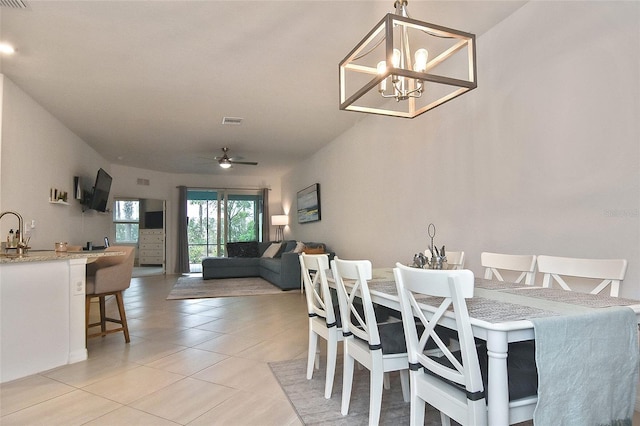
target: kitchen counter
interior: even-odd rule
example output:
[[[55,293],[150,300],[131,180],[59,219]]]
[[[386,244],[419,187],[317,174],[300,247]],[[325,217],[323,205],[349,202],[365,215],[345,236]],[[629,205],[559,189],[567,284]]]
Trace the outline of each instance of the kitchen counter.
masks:
[[[59,253],[52,251],[32,251],[22,256],[0,256],[0,382],[7,382],[64,365],[87,360],[85,316],[86,264],[100,257],[123,254],[123,252],[90,251]]]
[[[115,256],[123,254],[123,252],[98,250],[71,252],[59,252],[43,250],[31,250],[26,254],[19,256],[15,254],[0,254],[0,264],[10,264],[30,262],[36,262],[60,260],[79,259],[87,258],[87,264],[99,257],[106,256]]]

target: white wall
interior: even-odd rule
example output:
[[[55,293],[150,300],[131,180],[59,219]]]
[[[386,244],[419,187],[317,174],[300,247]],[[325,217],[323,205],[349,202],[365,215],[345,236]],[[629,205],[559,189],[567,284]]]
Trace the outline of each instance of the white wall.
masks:
[[[1,76],[3,81],[1,153],[0,211],[12,210],[21,214],[27,223],[35,219],[36,228],[32,230],[30,246],[36,249],[54,249],[54,241],[65,241],[71,244],[82,245],[91,240],[98,246],[110,232],[111,215],[88,211],[83,213],[79,202],[72,199],[74,175],[84,177],[89,188],[93,185],[99,167],[109,171],[109,163],[6,77]],[[69,193],[69,206],[49,204],[49,193],[51,186]],[[4,240],[10,228],[16,230],[18,226],[15,217],[6,215],[0,223],[0,236]]]
[[[432,222],[437,226],[436,245],[467,252],[467,267],[480,274],[479,256],[482,251],[603,258],[627,258],[630,264],[620,296],[640,297],[639,271],[640,249],[640,100],[640,2],[530,2],[477,40],[478,89],[413,120],[364,115],[361,121],[282,179],[283,206],[292,210],[285,235],[308,241],[325,241],[343,258],[370,258],[377,267],[392,266],[396,261],[409,262],[415,253],[428,247],[427,225]],[[317,181],[321,184],[322,221],[303,225],[295,223],[295,192]]]

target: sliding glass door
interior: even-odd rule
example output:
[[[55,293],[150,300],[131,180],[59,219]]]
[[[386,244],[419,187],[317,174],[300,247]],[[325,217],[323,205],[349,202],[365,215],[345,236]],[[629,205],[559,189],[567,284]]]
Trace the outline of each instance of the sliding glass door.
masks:
[[[215,189],[187,189],[187,201],[189,262],[196,265],[201,263],[202,259],[206,257],[221,257],[225,255],[225,247],[227,242],[245,241],[260,241],[262,233],[262,196],[260,191]]]

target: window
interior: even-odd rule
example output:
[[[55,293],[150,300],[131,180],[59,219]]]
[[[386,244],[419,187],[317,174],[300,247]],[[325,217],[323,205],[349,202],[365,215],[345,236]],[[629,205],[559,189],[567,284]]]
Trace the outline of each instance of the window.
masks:
[[[193,190],[189,189],[187,193],[188,238],[189,258],[191,264],[199,264],[204,257],[221,257],[225,255],[226,242],[249,241],[257,241],[261,240],[262,224],[262,196],[259,191],[238,190],[234,191],[226,190]]]
[[[140,200],[116,200],[114,203],[113,216],[113,220],[115,228],[115,239],[116,243],[137,243],[138,241],[140,213]]]

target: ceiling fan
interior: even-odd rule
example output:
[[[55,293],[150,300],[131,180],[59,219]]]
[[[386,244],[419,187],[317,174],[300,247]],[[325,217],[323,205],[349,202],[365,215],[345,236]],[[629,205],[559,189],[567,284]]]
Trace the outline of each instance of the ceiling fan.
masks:
[[[230,168],[233,164],[246,165],[258,165],[258,162],[250,162],[238,161],[233,159],[228,156],[228,152],[229,148],[227,147],[222,148],[223,156],[219,157],[215,157],[219,164],[221,168]]]

